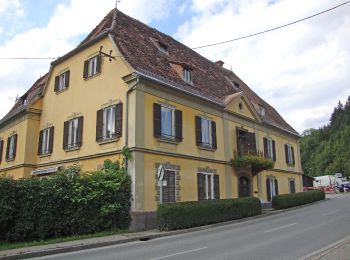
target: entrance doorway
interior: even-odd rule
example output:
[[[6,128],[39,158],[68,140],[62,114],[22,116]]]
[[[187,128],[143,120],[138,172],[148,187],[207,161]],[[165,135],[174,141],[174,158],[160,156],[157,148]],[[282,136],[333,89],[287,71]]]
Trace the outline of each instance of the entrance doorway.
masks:
[[[251,188],[250,179],[247,177],[243,176],[239,178],[239,197],[247,197],[251,196]]]
[[[274,196],[278,195],[278,182],[276,178],[267,178],[266,181],[267,198],[268,201],[271,201]]]

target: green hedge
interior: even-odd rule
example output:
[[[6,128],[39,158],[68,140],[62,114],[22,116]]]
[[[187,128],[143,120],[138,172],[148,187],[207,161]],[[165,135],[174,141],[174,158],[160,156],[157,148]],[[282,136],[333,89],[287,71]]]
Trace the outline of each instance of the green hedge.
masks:
[[[272,202],[272,207],[276,209],[284,209],[301,205],[323,200],[325,199],[325,194],[323,191],[319,190],[314,190],[310,191],[291,194],[276,195],[278,196],[273,197]]]
[[[157,216],[158,228],[161,230],[168,230],[181,229],[204,225],[247,217],[261,214],[261,204],[258,198],[251,197],[251,198],[228,199],[188,202],[183,202],[158,205]]]
[[[5,178],[0,178],[0,241],[11,242],[27,241],[91,233],[99,231],[115,229],[124,229],[129,227],[130,221],[131,179],[116,163],[106,162],[108,167],[99,172],[80,174],[79,168],[73,167],[50,178],[41,180],[37,178],[17,180]]]

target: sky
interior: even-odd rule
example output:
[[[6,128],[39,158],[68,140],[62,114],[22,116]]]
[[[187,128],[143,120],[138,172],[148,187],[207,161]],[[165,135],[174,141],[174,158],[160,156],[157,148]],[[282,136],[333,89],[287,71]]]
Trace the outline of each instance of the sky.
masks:
[[[331,114],[338,101],[345,102],[350,93],[350,3],[327,13],[282,29],[241,40],[196,50],[200,54],[213,61],[221,60],[225,62],[224,67],[232,70],[261,97],[275,108],[283,117],[290,124],[299,132],[311,128],[318,128],[328,123]],[[47,0],[43,1],[23,0],[0,0],[0,119],[13,107],[15,97],[23,95],[39,77],[48,72],[51,60],[7,60],[2,58],[33,57],[58,58],[77,46],[80,42],[116,4],[115,0],[88,1],[84,0]],[[193,0],[121,0],[118,4],[118,9],[129,15],[170,36],[192,48],[204,45],[228,40],[276,27],[317,13],[347,1],[344,0]]]

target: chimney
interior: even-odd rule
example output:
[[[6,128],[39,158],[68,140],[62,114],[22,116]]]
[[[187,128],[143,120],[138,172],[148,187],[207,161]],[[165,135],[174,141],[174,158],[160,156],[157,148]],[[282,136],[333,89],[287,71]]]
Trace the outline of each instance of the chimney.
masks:
[[[220,67],[223,67],[224,63],[222,60],[218,60],[220,61],[217,61],[214,63]]]

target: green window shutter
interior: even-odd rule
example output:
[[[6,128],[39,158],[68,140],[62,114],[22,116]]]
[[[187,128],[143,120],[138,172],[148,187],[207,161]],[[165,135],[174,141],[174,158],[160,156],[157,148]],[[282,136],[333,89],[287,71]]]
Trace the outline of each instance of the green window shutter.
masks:
[[[38,155],[41,155],[42,153],[42,147],[43,135],[43,131],[42,129],[39,133],[39,137],[38,148]]]
[[[178,110],[175,110],[175,140],[179,142],[181,142],[183,138],[182,133],[182,111]]]
[[[6,155],[6,160],[9,160],[9,154],[10,142],[10,138],[9,136],[7,140]]]
[[[161,135],[161,105],[156,103],[153,104],[153,108],[154,130],[154,137],[160,137]]]
[[[64,73],[66,73],[65,82],[65,88],[68,88],[69,87],[70,75],[70,70],[69,70]]]
[[[264,137],[263,139],[264,151],[264,157],[267,158],[268,158],[267,154],[268,156],[268,142],[267,138]]]
[[[0,140],[0,163],[1,165],[3,155],[3,151],[4,141],[2,140]]]
[[[85,60],[84,63],[83,78],[86,79],[88,78],[88,72],[89,64],[89,60]]]
[[[197,146],[201,146],[202,144],[202,126],[201,117],[197,116],[195,116],[195,124],[196,138],[196,142]]]
[[[119,138],[122,136],[122,131],[123,113],[123,105],[124,104],[120,103],[116,105],[116,110],[115,117],[116,115],[115,122],[115,129],[116,137]]]
[[[214,177],[214,198],[216,199],[220,199],[220,190],[219,175],[215,174]]]
[[[97,117],[96,124],[96,141],[98,142],[102,140],[103,138],[103,109],[101,109],[97,111],[97,114],[96,119]]]
[[[266,180],[266,184],[267,198],[268,201],[271,201],[271,193],[270,180],[268,177]]]
[[[54,133],[54,128],[53,126],[49,128],[49,143],[48,152],[51,154],[53,151]]]
[[[197,176],[197,182],[198,196],[198,200],[204,200],[206,199],[205,194],[205,175],[200,173],[198,173]]]
[[[82,145],[83,137],[83,118],[84,120],[83,116],[82,116],[78,118],[78,128],[77,139],[77,143],[80,147]]]
[[[175,178],[175,172],[173,171],[168,171],[168,178],[167,182],[168,194],[168,202],[172,203],[176,202],[175,193],[175,183],[176,185]]]
[[[59,84],[59,76],[56,76],[55,79],[54,88],[54,92],[58,92]]]
[[[278,185],[278,180],[276,179],[274,179],[275,187],[275,194],[278,195],[279,194]]]
[[[276,151],[275,142],[276,141],[272,140],[272,144],[273,154],[273,161],[276,161]]]
[[[292,164],[295,165],[295,159],[294,154],[294,150],[293,146],[291,146],[292,160]]]
[[[211,131],[212,137],[212,147],[213,149],[217,149],[217,142],[216,127],[216,123],[215,121],[211,121],[211,127],[212,133]]]
[[[68,147],[68,143],[69,127],[69,121],[65,121],[64,123],[64,127],[63,142],[63,149],[67,149]]]
[[[16,133],[14,136],[14,148],[13,159],[17,158],[16,157],[17,147],[17,142],[18,136]]]
[[[285,151],[285,160],[287,164],[289,164],[288,153],[288,145],[286,144],[284,145]]]
[[[103,56],[99,55],[98,54],[97,59],[96,72],[99,73],[101,73],[101,67],[102,61],[102,57]]]

